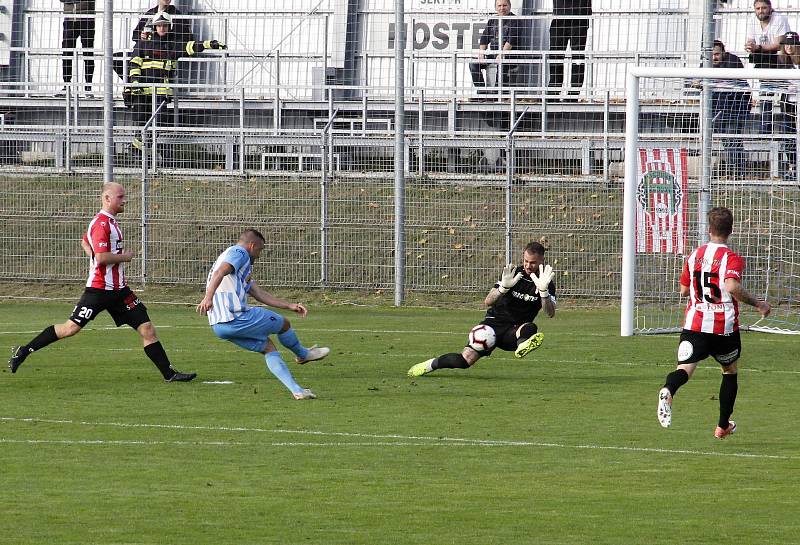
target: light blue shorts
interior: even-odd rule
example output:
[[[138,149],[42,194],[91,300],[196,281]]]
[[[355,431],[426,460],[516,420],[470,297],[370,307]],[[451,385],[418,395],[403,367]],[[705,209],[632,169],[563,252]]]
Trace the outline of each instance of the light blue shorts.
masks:
[[[233,320],[228,322],[215,324],[211,326],[215,334],[221,339],[230,341],[247,350],[255,352],[263,352],[270,335],[279,333],[283,327],[285,320],[283,316],[270,310],[260,307],[252,307]]]

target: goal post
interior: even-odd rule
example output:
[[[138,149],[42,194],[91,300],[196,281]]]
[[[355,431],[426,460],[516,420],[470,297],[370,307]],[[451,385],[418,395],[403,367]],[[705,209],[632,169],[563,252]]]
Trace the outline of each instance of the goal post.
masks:
[[[751,306],[740,304],[740,328],[749,330],[800,335],[800,164],[797,151],[800,146],[800,127],[796,120],[800,70],[770,69],[676,68],[630,67],[627,75],[625,127],[623,236],[621,274],[621,335],[677,332],[681,330],[685,301],[678,296],[678,280],[685,257],[697,246],[708,241],[705,213],[713,206],[726,206],[734,212],[735,222],[729,245],[746,260],[743,284],[753,294],[770,302],[774,311],[764,320]]]

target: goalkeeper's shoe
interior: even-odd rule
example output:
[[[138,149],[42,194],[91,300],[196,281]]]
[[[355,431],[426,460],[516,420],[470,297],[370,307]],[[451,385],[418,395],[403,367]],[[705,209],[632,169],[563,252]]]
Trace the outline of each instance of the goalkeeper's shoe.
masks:
[[[671,414],[672,396],[668,388],[664,387],[659,391],[658,398],[657,418],[662,427],[667,428],[671,426]]]
[[[523,358],[529,353],[541,346],[544,337],[543,333],[540,332],[533,335],[523,342],[519,344],[515,352],[515,357],[519,358]]]
[[[8,362],[8,366],[12,373],[16,373],[17,370],[31,352],[29,349],[23,346],[15,346],[12,350],[12,355]]]
[[[300,364],[304,364],[311,361],[319,360],[324,358],[330,353],[330,349],[327,347],[317,347],[317,345],[313,345],[312,347],[308,349],[308,352],[305,358],[296,357],[295,359],[296,363]]]
[[[736,423],[731,420],[727,428],[723,428],[719,426],[716,427],[714,434],[715,438],[722,439],[736,432]]]
[[[433,371],[431,364],[435,358],[432,358],[427,360],[420,363],[416,364],[409,369],[407,373],[408,377],[417,377],[422,376],[429,373]]]
[[[295,400],[301,400],[316,399],[317,397],[312,390],[308,389],[303,389],[299,392],[291,394]]]

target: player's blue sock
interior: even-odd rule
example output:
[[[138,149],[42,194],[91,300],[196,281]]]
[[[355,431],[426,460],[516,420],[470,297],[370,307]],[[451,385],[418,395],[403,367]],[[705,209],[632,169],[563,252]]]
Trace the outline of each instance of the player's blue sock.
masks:
[[[277,335],[278,340],[282,345],[290,350],[297,356],[303,360],[308,354],[308,349],[301,344],[293,328],[290,327],[287,331]]]
[[[273,351],[266,353],[265,358],[267,367],[271,373],[275,375],[292,393],[299,393],[303,391],[302,387],[297,384],[288,368],[282,358],[279,352]]]

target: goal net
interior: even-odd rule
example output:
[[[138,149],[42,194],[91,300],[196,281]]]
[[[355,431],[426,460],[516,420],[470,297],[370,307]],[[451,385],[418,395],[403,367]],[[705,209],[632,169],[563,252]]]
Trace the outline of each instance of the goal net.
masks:
[[[686,300],[679,297],[679,278],[684,260],[694,248],[708,241],[707,211],[714,206],[726,206],[734,212],[734,230],[729,240],[730,247],[745,258],[744,287],[773,306],[771,315],[763,319],[751,306],[740,304],[741,329],[800,335],[800,197],[798,147],[800,132],[796,119],[800,71],[761,69],[661,69],[635,68],[629,74],[627,87],[621,329],[621,335],[677,332],[681,330]]]

